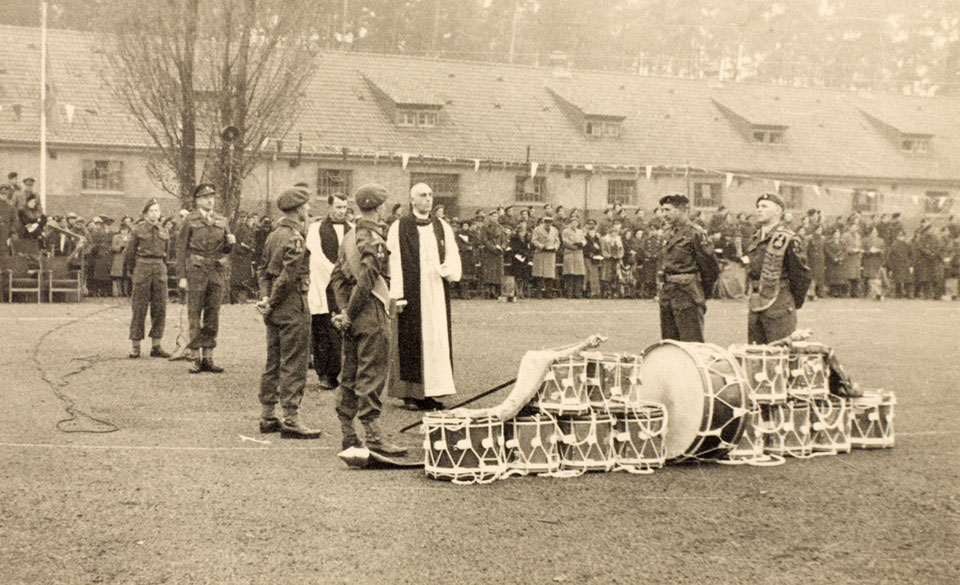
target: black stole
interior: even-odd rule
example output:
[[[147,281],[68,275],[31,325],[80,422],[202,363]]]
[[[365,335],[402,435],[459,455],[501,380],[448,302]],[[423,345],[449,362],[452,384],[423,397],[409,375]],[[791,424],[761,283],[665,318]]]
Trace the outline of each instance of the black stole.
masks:
[[[319,231],[321,250],[323,254],[330,262],[336,264],[339,250],[339,242],[334,224],[329,218],[324,218],[320,224]],[[328,284],[326,291],[328,309],[331,314],[339,310],[333,290]],[[350,231],[350,225],[344,221],[344,235]]]
[[[400,379],[407,382],[423,384],[423,359],[420,288],[419,241],[417,219],[411,214],[405,214],[398,219],[398,235],[401,257],[401,269],[403,281],[403,294],[407,304],[398,317],[398,349],[400,364]],[[445,259],[445,233],[440,220],[434,217],[432,223],[441,262]],[[447,331],[450,348],[450,359],[452,364],[452,328],[450,314],[450,298],[448,284],[444,278],[443,283],[444,300],[447,322]]]

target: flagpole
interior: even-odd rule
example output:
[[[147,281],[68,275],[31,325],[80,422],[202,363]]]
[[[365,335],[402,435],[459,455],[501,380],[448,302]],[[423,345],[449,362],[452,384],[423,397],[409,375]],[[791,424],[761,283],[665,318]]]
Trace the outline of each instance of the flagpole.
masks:
[[[41,2],[41,65],[40,70],[41,74],[40,107],[40,188],[39,195],[41,207],[46,211],[47,210],[46,199],[46,191],[47,187],[46,176],[46,128],[47,124],[46,115],[46,73],[47,45],[46,38],[47,32],[46,28],[47,20],[47,3],[45,0]]]

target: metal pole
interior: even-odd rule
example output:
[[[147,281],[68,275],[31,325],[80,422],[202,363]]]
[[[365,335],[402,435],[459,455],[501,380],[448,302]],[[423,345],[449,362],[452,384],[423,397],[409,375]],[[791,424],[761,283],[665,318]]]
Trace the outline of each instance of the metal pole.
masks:
[[[513,14],[511,26],[511,32],[508,57],[508,63],[513,63],[514,57],[516,32],[519,10],[519,0],[515,0],[514,3]]]
[[[40,187],[39,196],[41,208],[47,211],[46,198],[47,185],[46,176],[46,128],[47,124],[46,115],[46,77],[47,45],[46,41],[47,1],[41,1],[41,61],[40,116]]]

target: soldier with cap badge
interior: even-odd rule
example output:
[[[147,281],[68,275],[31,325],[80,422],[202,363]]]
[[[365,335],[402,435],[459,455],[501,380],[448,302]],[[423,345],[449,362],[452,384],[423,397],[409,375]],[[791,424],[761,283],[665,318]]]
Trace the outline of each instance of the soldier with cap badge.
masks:
[[[299,407],[303,396],[309,359],[310,337],[310,315],[307,297],[309,286],[309,253],[305,244],[305,222],[309,215],[309,196],[305,189],[293,188],[284,191],[278,198],[278,207],[284,214],[265,242],[262,263],[258,270],[258,277],[261,299],[257,306],[263,316],[267,334],[267,362],[262,376],[259,397],[262,408],[260,423],[260,433],[280,432],[282,438],[318,439],[321,431],[305,427],[299,420]],[[274,413],[278,399],[283,410],[282,422]]]
[[[342,430],[342,448],[347,449],[360,446],[353,419],[358,417],[364,429],[366,449],[386,455],[403,455],[407,449],[389,442],[381,433],[378,425],[389,368],[389,339],[390,323],[388,311],[390,301],[388,282],[389,266],[386,239],[386,227],[380,220],[379,213],[387,197],[387,190],[379,184],[366,184],[355,192],[355,201],[361,213],[355,228],[343,237],[330,283],[341,311],[331,319],[343,334],[343,357],[339,403],[336,409]]]
[[[161,340],[164,331],[167,297],[167,271],[166,260],[169,254],[170,238],[168,230],[159,223],[161,212],[157,199],[152,199],[147,202],[142,211],[143,219],[134,226],[129,242],[124,252],[122,265],[124,274],[132,274],[132,291],[131,295],[132,317],[130,328],[131,351],[128,357],[135,358],[140,357],[140,343],[144,337],[144,326],[147,312],[149,307],[151,319],[150,336],[152,340],[151,357],[167,358],[171,355],[162,349]]]
[[[703,328],[707,296],[711,294],[720,272],[713,247],[709,242],[705,230],[689,220],[687,215],[689,200],[684,194],[666,195],[659,200],[661,214],[668,226],[666,231],[661,263],[659,297],[661,332],[661,338],[692,342],[704,342]]]
[[[774,193],[764,193],[757,200],[758,227],[747,248],[745,260],[749,260],[748,277],[750,293],[749,300],[748,343],[766,344],[787,338],[795,331],[797,324],[796,309],[802,308],[811,280],[811,274],[800,237],[789,229],[782,221],[785,205],[781,197]]]
[[[213,355],[219,324],[219,313],[224,291],[226,266],[229,254],[236,241],[235,236],[231,233],[227,219],[214,211],[216,189],[211,183],[202,183],[194,189],[196,209],[185,216],[179,235],[177,257],[180,289],[187,289],[188,318],[190,339],[184,358],[196,361],[190,373],[210,372],[219,374],[224,369],[213,364]]]

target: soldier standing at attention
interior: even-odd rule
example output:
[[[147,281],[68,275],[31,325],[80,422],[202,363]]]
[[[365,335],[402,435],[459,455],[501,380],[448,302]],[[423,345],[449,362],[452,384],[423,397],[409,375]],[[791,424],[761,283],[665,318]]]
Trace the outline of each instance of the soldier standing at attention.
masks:
[[[781,222],[785,205],[779,194],[765,193],[757,199],[758,228],[751,239],[746,251],[749,261],[748,278],[750,294],[749,298],[748,343],[766,344],[789,337],[795,330],[797,325],[796,309],[802,306],[811,281],[811,273],[807,263],[801,239]]]
[[[148,307],[150,312],[151,322],[150,336],[152,340],[151,357],[167,358],[171,355],[161,348],[161,339],[163,335],[167,298],[167,270],[166,261],[169,253],[170,237],[167,229],[159,223],[161,212],[159,204],[156,199],[150,199],[142,210],[143,219],[134,226],[129,242],[124,252],[122,265],[124,274],[132,274],[132,291],[131,295],[132,317],[130,328],[131,351],[128,357],[135,358],[140,357],[140,343],[144,337],[144,326]]]
[[[214,211],[216,189],[211,183],[202,183],[194,189],[196,209],[185,216],[179,235],[177,260],[180,277],[179,288],[187,290],[188,315],[190,340],[187,346],[186,359],[192,359],[196,362],[189,372],[194,373],[206,372],[219,373],[224,369],[213,364],[213,355],[219,323],[219,312],[223,297],[225,284],[224,273],[229,254],[236,240],[229,227],[227,219]]]
[[[712,245],[707,240],[706,230],[689,221],[687,216],[689,199],[683,194],[673,194],[662,197],[659,201],[662,215],[668,226],[664,236],[665,240],[662,257],[659,298],[661,331],[662,338],[690,342],[704,342],[703,329],[707,295],[711,294],[719,273],[718,265]]]
[[[379,212],[387,196],[386,188],[377,184],[368,184],[359,188],[355,194],[356,203],[361,213],[355,228],[344,236],[330,283],[342,312],[333,317],[332,322],[343,332],[343,358],[340,389],[341,395],[336,411],[341,424],[343,449],[361,446],[354,425],[354,418],[359,418],[364,429],[366,449],[387,455],[403,455],[407,449],[391,443],[381,435],[377,422],[382,408],[382,398],[389,369],[389,288],[386,280],[389,268],[385,225],[380,222]]]
[[[321,431],[307,428],[300,423],[298,413],[303,395],[309,359],[310,337],[310,315],[307,297],[309,289],[309,255],[305,243],[304,223],[309,215],[309,196],[304,189],[295,188],[286,190],[279,196],[277,205],[284,214],[265,242],[263,259],[258,274],[261,302],[257,305],[265,319],[267,344],[267,363],[261,379],[259,399],[262,406],[260,433],[280,432],[282,438],[318,439]],[[282,422],[276,417],[275,409],[278,399],[285,414]]]

